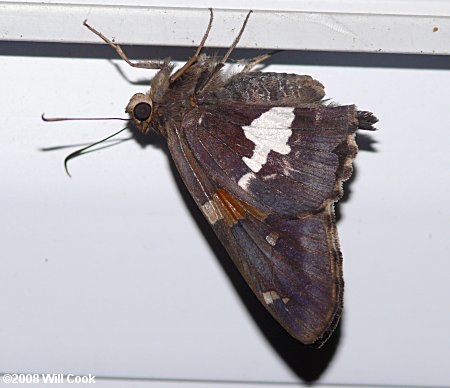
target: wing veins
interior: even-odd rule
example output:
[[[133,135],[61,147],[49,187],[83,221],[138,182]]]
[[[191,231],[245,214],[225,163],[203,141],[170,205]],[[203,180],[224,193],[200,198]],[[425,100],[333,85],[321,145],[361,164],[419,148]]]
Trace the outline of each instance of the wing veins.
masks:
[[[320,186],[323,180],[323,176],[292,168],[292,170],[300,174],[314,179],[314,182]],[[283,173],[279,175],[281,175],[298,183],[305,187],[310,187],[310,185],[295,179]],[[274,163],[274,158],[268,158],[266,164],[269,164],[275,167],[285,167],[280,163]],[[297,158],[291,157],[292,151],[290,153],[282,156],[279,159],[285,158],[283,159],[294,162],[297,161]],[[209,134],[224,144],[229,148],[225,139],[217,137],[214,133],[210,131],[205,131]],[[242,144],[236,143],[241,149],[249,151],[253,153],[254,148],[249,148]],[[304,160],[302,160],[303,164],[310,167],[314,170],[318,170],[317,166],[311,164]],[[235,122],[228,119],[222,116],[225,122],[233,123],[236,127],[241,128],[241,126]],[[324,161],[316,163],[322,163],[325,165],[332,167],[331,163],[326,163]],[[234,150],[230,148],[230,149],[240,157],[243,157]],[[300,146],[294,144],[290,146],[297,148]],[[317,153],[327,154],[328,152],[321,151]],[[209,115],[213,116],[211,113],[207,112]],[[213,120],[217,122],[219,120]]]
[[[224,139],[218,137],[213,133],[209,131],[206,131],[207,134],[223,144],[232,153],[238,156],[239,160],[243,157],[238,152],[229,146]],[[289,180],[304,187],[307,189],[314,189],[314,187],[283,173],[278,174],[282,176]],[[301,171],[292,167],[288,168],[296,172],[301,175],[305,175],[314,178],[314,182],[320,184],[322,179],[318,176]],[[268,185],[259,177],[256,174],[255,177],[265,184],[269,190],[273,192],[278,193],[284,198],[289,199],[284,192],[281,191]],[[208,154],[216,163],[219,168],[222,168],[217,162],[215,158],[211,153],[208,148],[206,148],[204,143],[199,137],[198,140],[202,145],[202,146]],[[267,164],[278,168],[287,167],[282,165],[279,163],[273,163],[274,158],[268,158]],[[227,176],[234,181],[234,178],[228,174],[225,170],[223,170]],[[315,199],[319,199],[322,197],[320,195],[316,195]],[[247,193],[256,199],[257,199],[251,192]],[[248,150],[248,147],[243,146],[241,147]],[[293,161],[295,159],[287,158]],[[308,193],[312,196],[313,196],[313,193]],[[283,157],[287,157],[284,154]]]

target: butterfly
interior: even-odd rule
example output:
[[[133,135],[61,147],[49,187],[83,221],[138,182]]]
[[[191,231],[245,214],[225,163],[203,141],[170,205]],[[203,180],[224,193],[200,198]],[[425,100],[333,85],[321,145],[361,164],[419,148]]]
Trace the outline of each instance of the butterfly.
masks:
[[[209,23],[198,49],[177,71],[170,59],[133,62],[128,59],[122,48],[85,22],[85,26],[114,48],[121,58],[134,67],[158,70],[147,92],[134,94],[125,109],[137,129],[147,135],[159,134],[166,139],[171,156],[185,185],[249,286],[259,300],[278,322],[294,337],[303,343],[319,347],[328,339],[338,323],[343,305],[343,287],[342,260],[333,206],[343,194],[342,184],[352,174],[352,162],[357,152],[355,133],[357,129],[372,130],[377,119],[372,113],[358,110],[354,105],[340,106],[326,102],[323,84],[307,75],[255,71],[255,67],[271,55],[263,55],[246,61],[238,73],[230,74],[223,69],[246,27],[251,11],[247,15],[240,32],[223,58],[211,58],[201,53],[212,26],[213,14],[211,9]]]

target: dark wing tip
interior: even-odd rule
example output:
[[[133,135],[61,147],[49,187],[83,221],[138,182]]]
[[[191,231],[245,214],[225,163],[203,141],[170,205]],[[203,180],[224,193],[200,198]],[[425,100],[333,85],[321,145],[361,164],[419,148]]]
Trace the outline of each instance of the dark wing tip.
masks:
[[[377,129],[373,126],[378,120],[371,112],[365,111],[357,111],[358,129],[369,130],[375,130]]]

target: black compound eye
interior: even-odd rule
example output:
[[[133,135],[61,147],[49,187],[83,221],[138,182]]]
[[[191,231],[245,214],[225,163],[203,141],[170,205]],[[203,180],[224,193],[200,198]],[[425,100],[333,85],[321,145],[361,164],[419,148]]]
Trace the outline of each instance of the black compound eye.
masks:
[[[146,120],[150,117],[152,110],[151,105],[145,102],[142,102],[137,104],[134,108],[133,113],[135,118],[140,121],[144,121]]]

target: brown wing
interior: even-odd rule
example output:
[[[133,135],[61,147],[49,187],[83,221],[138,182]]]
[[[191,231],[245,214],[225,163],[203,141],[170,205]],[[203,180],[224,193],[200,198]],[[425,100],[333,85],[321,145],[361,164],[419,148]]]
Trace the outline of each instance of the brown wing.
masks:
[[[188,114],[184,119],[183,128],[188,143],[200,165],[207,170],[208,176],[220,187],[226,188],[233,195],[266,213],[274,213],[287,218],[298,217],[325,207],[328,202],[336,200],[341,193],[341,183],[351,175],[351,162],[355,156],[357,149],[353,136],[357,126],[356,110],[354,106],[325,107],[320,105],[308,108],[295,108],[245,105],[230,101],[226,105],[214,105],[202,106]],[[285,109],[289,114],[283,128],[259,128],[256,122],[277,109]],[[284,139],[277,139],[280,132],[288,132]],[[249,162],[253,160],[259,161],[259,165],[255,167]],[[265,154],[266,160],[262,162],[259,154]],[[263,132],[259,139],[251,136],[258,136],[258,131]],[[252,133],[245,132],[249,128],[253,129]],[[260,150],[265,147],[265,152]]]
[[[316,101],[322,97],[317,83],[310,104],[302,100],[298,105],[287,105],[294,100],[298,102],[303,97],[291,98],[287,94],[276,97],[279,105],[270,96],[274,85],[254,104],[248,103],[254,100],[255,85],[244,99],[245,90],[241,86],[238,93],[218,91],[216,95],[199,101],[199,106],[185,115],[181,128],[168,131],[169,147],[177,167],[190,192],[243,276],[259,300],[290,334],[304,343],[319,346],[326,340],[337,324],[341,313],[343,296],[342,261],[335,222],[333,205],[342,193],[341,184],[351,173],[351,163],[357,152],[354,136],[360,115],[354,106],[324,106]],[[364,113],[365,126],[371,127],[374,117]]]
[[[341,259],[334,219],[333,209],[334,190],[337,180],[333,179],[328,191],[332,196],[323,196],[314,203],[319,205],[298,206],[294,195],[291,200],[281,192],[285,201],[280,214],[277,202],[269,200],[273,194],[270,188],[260,196],[266,199],[260,203],[258,196],[259,186],[251,186],[251,196],[237,184],[238,175],[231,179],[233,170],[201,157],[203,135],[198,132],[207,131],[199,122],[201,112],[197,111],[186,116],[183,129],[169,133],[169,145],[172,155],[186,185],[249,285],[258,298],[287,331],[302,342],[308,344],[314,343],[319,344],[327,338],[337,323],[342,306],[342,295],[343,283],[341,269]],[[238,154],[228,151],[220,154],[221,160]],[[343,160],[336,165],[336,171],[343,171],[343,165],[349,161]],[[292,210],[295,215],[302,213],[302,218],[286,215]],[[329,153],[328,146],[321,153]],[[192,143],[195,136],[199,142]]]

